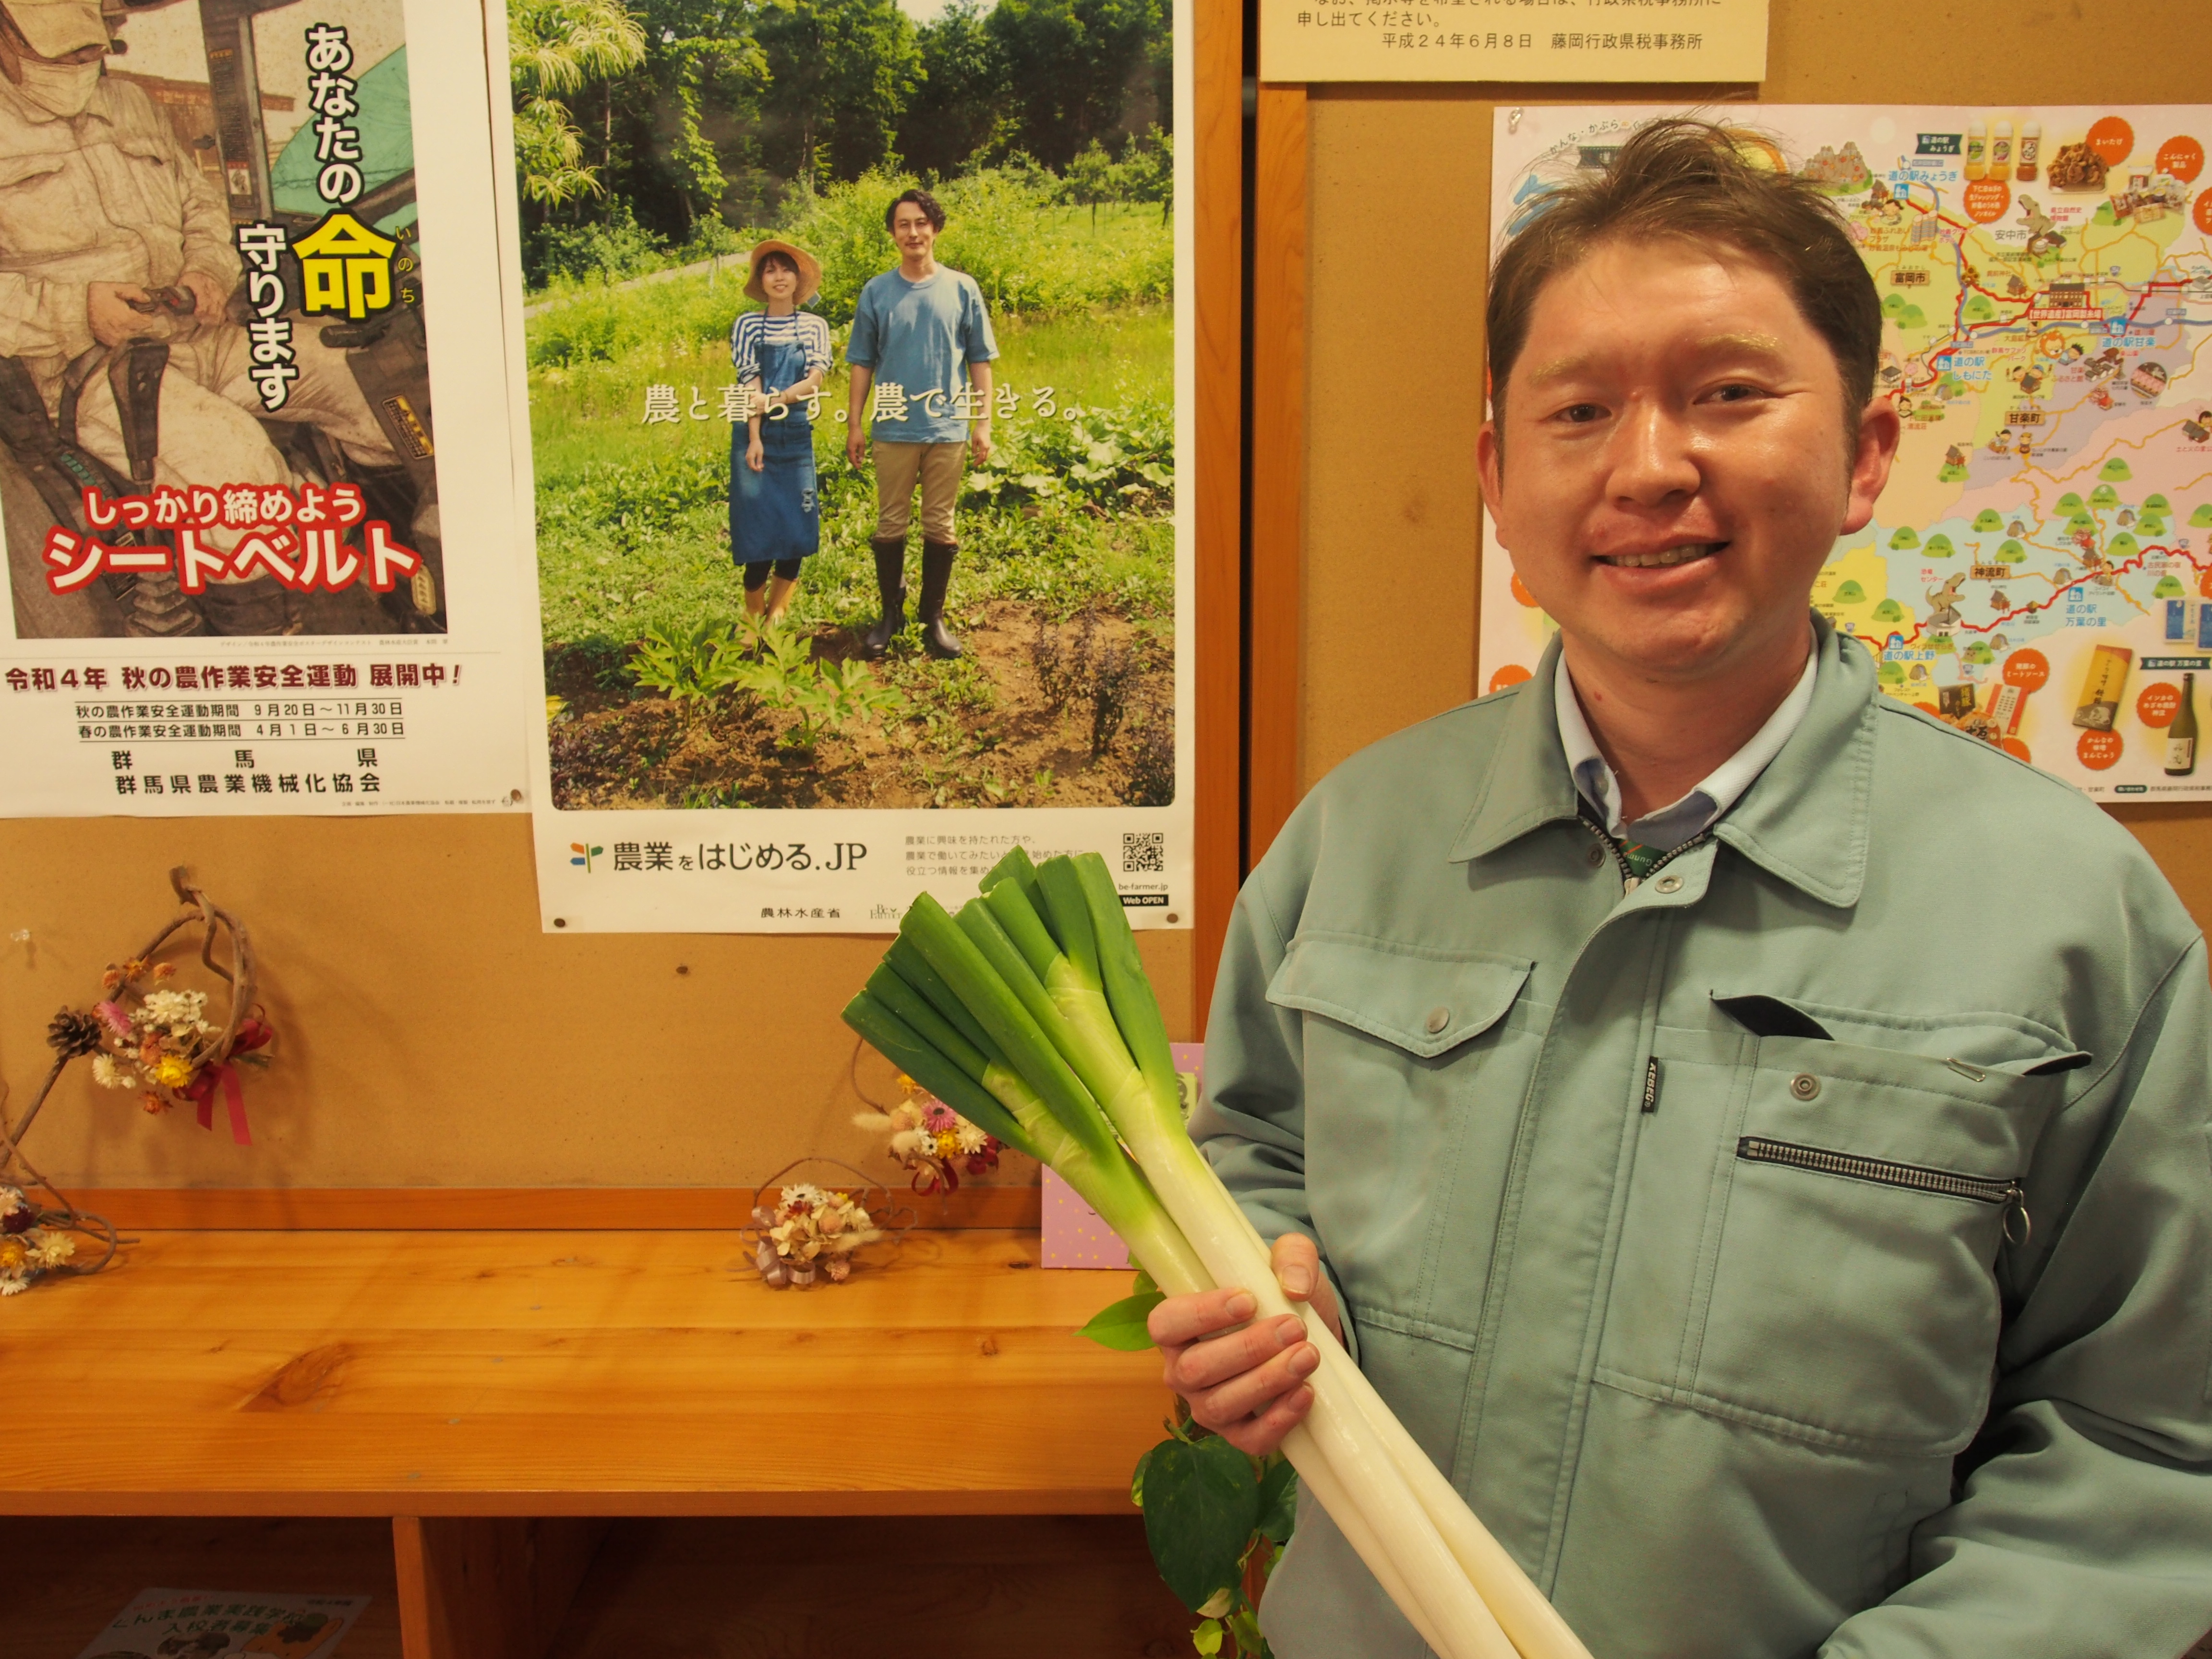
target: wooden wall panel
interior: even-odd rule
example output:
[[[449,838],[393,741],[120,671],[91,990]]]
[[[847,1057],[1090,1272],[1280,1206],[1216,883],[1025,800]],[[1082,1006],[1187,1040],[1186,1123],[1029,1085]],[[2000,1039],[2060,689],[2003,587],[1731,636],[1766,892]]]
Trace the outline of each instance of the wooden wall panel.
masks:
[[[2129,39],[2166,43],[2160,51],[2115,51],[2111,10],[2036,5],[1994,24],[1988,10],[1947,0],[1864,0],[1855,5],[1773,0],[1769,76],[1762,85],[1723,87],[1315,86],[1307,96],[1310,258],[1297,277],[1306,322],[1303,477],[1276,498],[1276,511],[1303,514],[1296,534],[1279,525],[1263,544],[1255,506],[1251,609],[1259,617],[1279,593],[1296,595],[1300,624],[1293,653],[1300,684],[1297,790],[1366,743],[1474,696],[1479,491],[1472,447],[1482,412],[1480,318],[1487,254],[1492,121],[1496,108],[1547,102],[2185,102],[2212,98],[2212,61],[2197,9],[2176,0],[2142,0],[2126,9]],[[2212,921],[2212,805],[2116,809],[2154,854],[2200,921]],[[1254,684],[1285,670],[1262,659],[1276,642],[1254,631]],[[1255,787],[1250,805],[1256,835],[1263,803]],[[1267,801],[1273,823],[1293,803]],[[1263,192],[1260,234],[1270,236]]]
[[[882,938],[541,933],[526,820],[518,817],[413,817],[351,819],[0,820],[0,1071],[22,1101],[46,1069],[44,1025],[58,1006],[88,1004],[104,966],[141,945],[175,908],[165,872],[179,862],[252,930],[278,1042],[276,1063],[246,1083],[255,1144],[246,1149],[177,1114],[149,1119],[131,1095],[100,1090],[82,1063],[70,1068],[26,1149],[64,1187],[748,1187],[799,1155],[829,1152],[872,1171],[896,1172],[851,1119],[861,1109],[848,1077],[854,1042],[837,1013],[884,948]],[[1178,1040],[1189,1035],[1191,932],[1142,933],[1144,956]],[[858,1075],[877,1099],[897,1098],[889,1065],[867,1053]],[[1010,1158],[999,1178],[1033,1182],[1034,1165]]]

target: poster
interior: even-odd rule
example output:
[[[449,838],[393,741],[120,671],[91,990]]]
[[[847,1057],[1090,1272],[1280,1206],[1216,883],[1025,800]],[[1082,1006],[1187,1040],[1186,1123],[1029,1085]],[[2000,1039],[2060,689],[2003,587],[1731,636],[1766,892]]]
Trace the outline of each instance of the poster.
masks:
[[[1378,7],[1359,0],[1260,0],[1261,79],[1270,82],[1754,82],[1765,79],[1768,33],[1768,0],[1701,0],[1694,7],[1663,0],[1437,0]]]
[[[185,1654],[194,1659],[218,1659],[223,1655],[260,1656],[266,1659],[331,1659],[371,1599],[367,1596],[152,1589],[142,1592],[83,1650],[78,1659],[155,1659]]]
[[[1766,106],[1742,112],[1771,142],[1768,159],[1818,180],[1840,208],[1876,282],[1886,319],[1879,386],[1904,416],[1904,441],[1871,525],[1840,540],[1813,589],[1814,607],[1877,655],[1881,689],[2102,799],[2212,794],[2212,771],[2196,741],[2173,741],[2204,720],[2212,688],[2212,193],[2203,173],[2212,106]],[[1546,185],[1604,163],[1624,135],[1659,109],[1530,107],[1497,125],[1492,222],[1501,244],[1533,215]],[[1480,671],[1488,690],[1528,676],[1552,626],[1524,596],[1486,519]]]
[[[0,659],[0,768],[10,780],[5,811],[27,814],[243,814],[520,807],[525,774],[516,641],[520,588],[505,420],[489,118],[481,31],[471,9],[391,0],[293,0],[244,7],[167,0],[108,11],[88,0],[26,14],[42,63],[0,82],[0,507],[10,583]]]
[[[545,703],[531,732],[539,893],[545,927],[568,930],[888,933],[919,891],[958,896],[1010,848],[1103,854],[1137,926],[1188,926],[1191,862],[1192,518],[1177,488],[1191,405],[1188,194],[1188,31],[1180,7],[1144,0],[1091,33],[1067,32],[1042,8],[809,0],[755,13],[710,5],[607,5],[588,38],[560,9],[509,5],[514,170],[504,177],[519,491],[532,513]],[[756,276],[749,255],[770,239],[783,251]]]

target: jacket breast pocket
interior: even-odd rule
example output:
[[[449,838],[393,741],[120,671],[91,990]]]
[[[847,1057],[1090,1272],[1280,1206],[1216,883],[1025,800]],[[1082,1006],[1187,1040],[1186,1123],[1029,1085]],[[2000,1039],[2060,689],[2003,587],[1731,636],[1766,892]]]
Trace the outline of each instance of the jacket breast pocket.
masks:
[[[1444,1220],[1465,1197],[1455,1191],[1454,1172],[1487,1161],[1499,1180],[1510,1158],[1511,1134],[1548,1011],[1532,1007],[1522,994],[1533,967],[1530,959],[1337,935],[1301,934],[1268,987],[1270,1003],[1302,1012],[1307,1187],[1315,1219],[1353,1305],[1419,1317],[1425,1313]]]
[[[1721,1162],[1717,1248],[1712,1251],[1691,1385],[1701,1398],[1841,1442],[1935,1455],[1959,1450],[1971,1439],[1986,1412],[2002,1314],[1994,1264],[2008,1235],[2020,1240],[2029,1223],[2021,1187],[2039,1133],[2063,1086],[2058,1076],[2027,1074],[2039,1057],[1979,1063],[1808,1036],[1761,1036],[1735,1081],[1743,1104]]]
[[[0,252],[12,269],[22,270],[27,263],[77,251],[91,245],[96,234],[98,201],[91,190],[70,175],[68,159],[60,155],[31,154],[0,159]]]

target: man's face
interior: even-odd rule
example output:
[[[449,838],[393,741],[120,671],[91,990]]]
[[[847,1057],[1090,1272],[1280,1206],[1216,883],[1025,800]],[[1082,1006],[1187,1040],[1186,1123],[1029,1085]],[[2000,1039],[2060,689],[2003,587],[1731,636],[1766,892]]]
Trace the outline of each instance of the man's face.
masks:
[[[1670,240],[1604,246],[1541,289],[1505,390],[1503,429],[1486,422],[1478,444],[1487,503],[1523,585],[1562,629],[1571,658],[1601,657],[1638,679],[1681,682],[1722,678],[1803,640],[1810,586],[1839,535],[1864,526],[1887,475],[1900,425],[1885,398],[1847,428],[1840,374],[1832,352],[1771,270],[1726,248]]]
[[[904,256],[918,259],[930,255],[938,233],[921,207],[912,202],[898,203],[892,220],[891,231],[894,240]]]

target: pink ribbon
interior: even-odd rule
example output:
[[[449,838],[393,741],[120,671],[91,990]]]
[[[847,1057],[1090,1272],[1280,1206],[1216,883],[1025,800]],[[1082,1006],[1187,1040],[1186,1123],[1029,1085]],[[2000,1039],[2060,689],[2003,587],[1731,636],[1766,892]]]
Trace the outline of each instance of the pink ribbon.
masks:
[[[207,1067],[188,1092],[197,1103],[197,1119],[203,1129],[212,1129],[214,1087],[219,1082],[223,1092],[231,1132],[237,1146],[252,1145],[243,1100],[242,1086],[235,1067],[226,1064]]]

